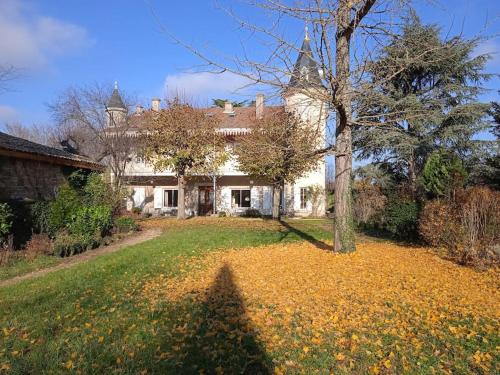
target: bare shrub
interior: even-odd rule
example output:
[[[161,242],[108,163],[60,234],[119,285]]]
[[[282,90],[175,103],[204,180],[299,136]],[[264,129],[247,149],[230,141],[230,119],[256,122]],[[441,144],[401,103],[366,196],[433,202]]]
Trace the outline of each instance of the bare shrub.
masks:
[[[25,251],[25,255],[28,260],[32,260],[37,257],[41,255],[53,255],[53,243],[47,234],[33,234],[29,242],[27,243]]]
[[[498,245],[500,237],[500,210],[500,192],[495,192],[486,187],[475,187],[469,189],[462,205],[461,225],[463,228],[463,240],[462,263],[467,263],[472,262],[476,259],[488,259],[497,255],[494,252],[494,246]]]
[[[498,247],[500,242],[500,192],[496,192],[486,187],[473,187],[457,194],[453,201],[432,201],[426,204],[420,219],[420,233],[423,239],[431,245],[446,248],[449,257],[461,264],[484,266],[499,261]]]
[[[380,221],[378,219],[382,213],[387,203],[387,197],[382,192],[379,186],[368,183],[364,181],[355,182],[354,189],[354,217],[357,224],[372,225]]]

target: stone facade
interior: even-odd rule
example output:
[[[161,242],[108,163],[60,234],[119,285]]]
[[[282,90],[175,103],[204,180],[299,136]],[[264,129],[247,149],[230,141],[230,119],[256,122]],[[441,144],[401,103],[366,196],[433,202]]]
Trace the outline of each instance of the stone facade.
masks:
[[[39,161],[0,156],[0,201],[7,200],[29,200],[48,199],[53,198],[58,187],[65,181],[65,177],[74,170],[73,168]]]

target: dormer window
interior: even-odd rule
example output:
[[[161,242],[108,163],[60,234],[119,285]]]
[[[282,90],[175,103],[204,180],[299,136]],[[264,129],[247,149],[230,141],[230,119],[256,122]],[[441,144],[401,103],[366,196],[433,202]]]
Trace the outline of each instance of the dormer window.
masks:
[[[309,69],[307,67],[303,66],[300,71],[300,75],[302,80],[309,81]]]

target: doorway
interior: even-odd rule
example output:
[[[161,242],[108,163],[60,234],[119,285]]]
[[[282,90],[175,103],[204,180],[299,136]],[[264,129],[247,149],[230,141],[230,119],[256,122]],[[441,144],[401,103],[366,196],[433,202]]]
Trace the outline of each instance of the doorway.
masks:
[[[214,191],[212,186],[200,186],[199,189],[198,211],[198,215],[201,216],[211,215],[213,212],[214,195]]]

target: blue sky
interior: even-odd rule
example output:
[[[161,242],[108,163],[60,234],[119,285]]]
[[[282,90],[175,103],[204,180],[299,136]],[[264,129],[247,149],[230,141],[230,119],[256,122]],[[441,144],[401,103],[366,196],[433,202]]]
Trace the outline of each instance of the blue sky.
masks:
[[[20,78],[10,84],[11,91],[0,94],[0,124],[9,121],[19,121],[26,124],[51,122],[47,106],[67,86],[118,81],[121,88],[135,96],[144,104],[148,104],[151,97],[164,96],[166,83],[170,90],[180,88],[203,103],[214,97],[238,97],[233,92],[245,82],[239,77],[229,75],[221,76],[191,73],[200,62],[192,54],[170,40],[159,30],[158,21],[181,39],[206,49],[229,55],[242,52],[240,46],[242,42],[253,56],[264,57],[265,51],[256,39],[241,33],[233,22],[210,0],[161,1],[157,0],[70,0],[0,0],[0,64],[12,64],[21,68]],[[480,52],[497,52],[487,68],[492,73],[500,73],[500,2],[496,0],[448,0],[444,1],[415,1],[416,7],[424,22],[439,23],[444,30],[455,34],[461,31],[467,37],[479,32],[494,37],[481,45]],[[266,22],[262,13],[235,4],[236,10],[254,20]],[[499,100],[496,90],[500,89],[500,80],[494,79],[487,84],[493,90],[482,99]],[[303,31],[300,25],[289,24],[289,33],[299,42]],[[227,0],[222,2],[236,4]]]

